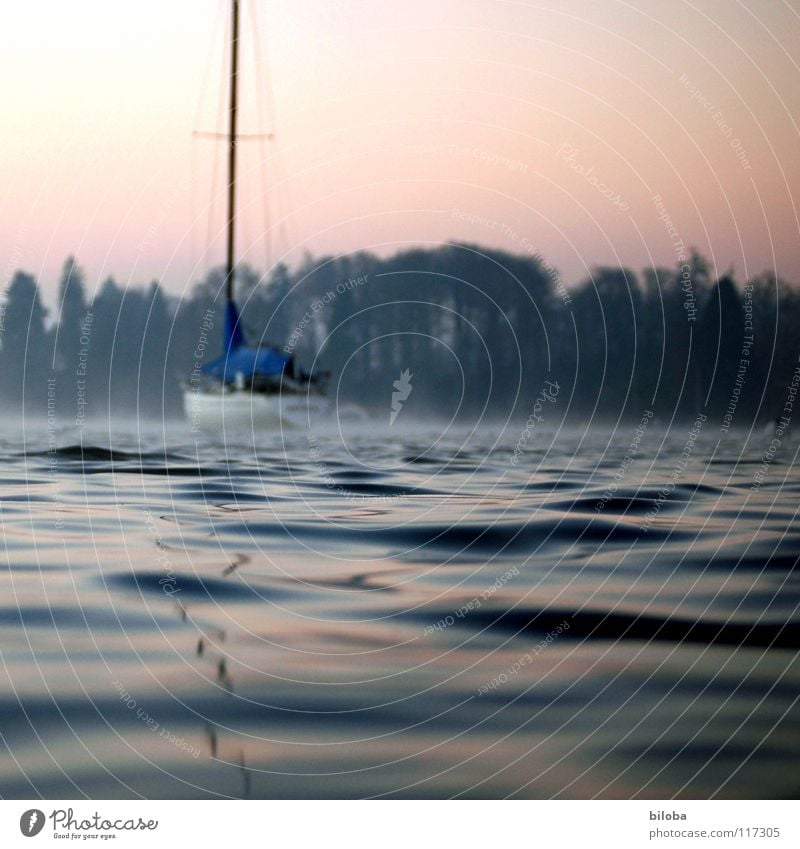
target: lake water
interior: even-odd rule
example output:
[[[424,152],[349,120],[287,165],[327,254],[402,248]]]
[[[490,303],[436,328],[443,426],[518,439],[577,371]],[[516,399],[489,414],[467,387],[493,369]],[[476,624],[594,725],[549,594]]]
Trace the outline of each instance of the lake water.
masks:
[[[664,428],[650,421],[606,430],[521,434],[518,426],[472,433],[388,429],[388,422],[348,432],[292,433],[224,440],[181,432],[97,433],[29,432],[4,438],[0,493],[3,544],[0,571],[0,795],[7,797],[531,797],[536,798],[797,797],[800,738],[800,571],[798,444],[788,439],[765,461],[770,436],[721,433],[717,426]]]

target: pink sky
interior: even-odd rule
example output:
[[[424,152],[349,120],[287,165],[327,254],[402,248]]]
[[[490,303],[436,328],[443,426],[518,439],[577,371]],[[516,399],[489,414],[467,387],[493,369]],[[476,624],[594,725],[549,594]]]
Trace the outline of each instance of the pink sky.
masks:
[[[258,42],[268,62],[275,141],[267,148],[252,141],[242,155],[240,253],[257,267],[283,256],[368,249],[384,252],[419,243],[467,240],[521,252],[540,250],[570,284],[596,264],[674,264],[680,243],[697,246],[722,272],[732,265],[741,277],[775,267],[781,276],[800,282],[800,245],[796,196],[799,174],[800,17],[795,4],[751,0],[518,2],[514,0],[346,0],[244,0],[246,26],[242,132],[258,132],[249,6],[258,4]],[[36,273],[51,298],[64,257],[75,252],[92,285],[112,274],[123,284],[159,279],[176,294],[223,258],[223,204],[212,200],[210,173],[224,165],[224,148],[191,137],[192,129],[214,129],[223,58],[224,0],[120,3],[33,1],[3,5],[0,23],[0,64],[4,97],[0,157],[0,260],[6,281],[17,266]],[[269,246],[261,236],[266,208],[272,229]]]

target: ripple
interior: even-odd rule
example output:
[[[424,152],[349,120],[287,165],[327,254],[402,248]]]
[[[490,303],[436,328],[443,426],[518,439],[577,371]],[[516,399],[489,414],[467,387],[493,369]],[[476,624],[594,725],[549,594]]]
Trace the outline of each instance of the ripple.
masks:
[[[777,623],[699,620],[608,612],[549,608],[545,610],[515,610],[503,612],[474,611],[455,623],[475,631],[498,631],[540,636],[555,632],[566,622],[568,627],[556,637],[558,642],[582,639],[597,641],[620,641],[686,643],[697,643],[705,645],[721,645],[744,648],[800,649],[800,623],[786,622]],[[430,623],[444,619],[453,612],[449,610],[431,613],[425,618]]]
[[[103,583],[107,586],[163,598],[199,601],[236,602],[241,603],[290,597],[289,592],[271,587],[254,587],[239,578],[228,580],[211,577],[204,577],[177,572],[149,572],[137,571],[133,573],[116,573],[104,578]]]

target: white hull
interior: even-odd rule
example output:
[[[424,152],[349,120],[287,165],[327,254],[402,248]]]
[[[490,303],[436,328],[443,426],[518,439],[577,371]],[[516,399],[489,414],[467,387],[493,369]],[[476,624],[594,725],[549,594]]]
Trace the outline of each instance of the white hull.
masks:
[[[329,416],[330,404],[328,399],[318,395],[264,394],[233,390],[222,393],[184,390],[184,410],[193,430],[219,430],[223,428],[251,428],[259,430],[278,430],[286,428],[302,428],[317,427],[326,422]]]

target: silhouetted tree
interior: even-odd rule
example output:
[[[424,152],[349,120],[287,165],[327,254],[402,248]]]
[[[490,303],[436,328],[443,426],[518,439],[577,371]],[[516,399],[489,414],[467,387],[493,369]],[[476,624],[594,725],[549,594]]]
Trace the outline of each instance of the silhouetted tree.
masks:
[[[687,419],[703,409],[719,421],[736,397],[736,425],[771,419],[781,410],[800,352],[800,293],[771,274],[760,275],[743,289],[728,275],[713,284],[706,261],[696,252],[672,269],[645,269],[639,278],[627,268],[598,268],[566,297],[555,289],[556,274],[535,255],[517,255],[467,244],[448,244],[435,249],[414,248],[383,258],[370,253],[314,258],[307,255],[295,269],[279,264],[265,277],[243,264],[235,272],[242,324],[251,345],[290,345],[304,367],[333,370],[338,397],[387,411],[393,383],[405,369],[415,376],[406,418],[430,412],[449,417],[456,412],[467,419],[527,417],[546,379],[557,380],[562,388],[559,416],[572,395],[570,412],[580,420],[638,418],[649,407],[663,420]],[[0,328],[0,395],[10,409],[45,410],[48,377],[56,378],[59,416],[74,417],[79,387],[89,415],[181,416],[181,382],[192,372],[200,339],[206,361],[221,354],[224,307],[224,272],[215,268],[179,299],[169,297],[155,281],[146,289],[119,286],[109,279],[87,307],[82,273],[72,257],[65,264],[59,286],[57,323],[48,331],[35,279],[18,271],[8,288]],[[742,347],[751,334],[747,367],[742,367]]]
[[[72,372],[74,377],[77,361],[77,353],[81,348],[80,339],[87,309],[85,293],[84,278],[73,257],[69,257],[64,264],[58,290],[58,318],[54,329],[53,356],[53,369],[61,374]]]
[[[744,382],[754,377],[748,366],[739,366],[743,342],[743,315],[740,297],[732,278],[725,276],[712,289],[710,297],[703,309],[698,324],[698,334],[696,342],[696,355],[692,362],[692,372],[702,380],[704,403],[711,411],[718,412],[726,410],[733,403],[741,415],[738,403]]]
[[[34,276],[17,270],[7,290],[3,320],[2,353],[2,368],[0,372],[0,389],[7,413],[34,413],[46,418],[47,380],[49,375],[46,343],[45,323],[46,311],[42,305]]]

